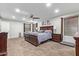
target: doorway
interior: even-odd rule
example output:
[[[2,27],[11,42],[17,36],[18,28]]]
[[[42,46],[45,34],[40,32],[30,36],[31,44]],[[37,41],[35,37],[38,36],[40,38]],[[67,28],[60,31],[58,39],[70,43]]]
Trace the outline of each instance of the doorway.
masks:
[[[69,17],[63,18],[63,42],[66,42],[68,44],[75,44],[75,41],[73,37],[74,35],[78,30],[78,16],[73,16]]]

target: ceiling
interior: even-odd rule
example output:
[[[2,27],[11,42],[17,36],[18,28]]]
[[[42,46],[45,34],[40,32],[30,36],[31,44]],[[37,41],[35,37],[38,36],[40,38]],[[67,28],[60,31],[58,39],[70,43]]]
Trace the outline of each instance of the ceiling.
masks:
[[[16,20],[20,20],[24,21],[22,19],[25,17],[27,17],[32,14],[35,16],[36,16],[44,20],[46,19],[47,20],[51,18],[55,17],[69,13],[74,12],[78,12],[79,10],[79,3],[51,3],[53,4],[49,7],[46,7],[46,3],[0,3],[0,15],[5,18],[12,19],[12,16],[15,16],[16,18]],[[15,8],[18,8],[22,11],[20,13],[16,13],[15,10]],[[54,11],[55,9],[59,9],[59,13],[55,13]]]

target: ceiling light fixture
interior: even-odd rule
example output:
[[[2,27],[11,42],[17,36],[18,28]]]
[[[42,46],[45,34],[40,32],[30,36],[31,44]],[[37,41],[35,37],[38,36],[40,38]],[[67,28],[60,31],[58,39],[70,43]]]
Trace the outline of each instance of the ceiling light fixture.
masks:
[[[59,12],[59,9],[55,9],[54,12],[57,13]]]
[[[46,6],[49,7],[51,6],[51,3],[47,3]]]
[[[14,19],[17,17],[13,16],[11,17]]]
[[[19,10],[21,9],[17,8],[14,10],[19,13],[21,11]]]

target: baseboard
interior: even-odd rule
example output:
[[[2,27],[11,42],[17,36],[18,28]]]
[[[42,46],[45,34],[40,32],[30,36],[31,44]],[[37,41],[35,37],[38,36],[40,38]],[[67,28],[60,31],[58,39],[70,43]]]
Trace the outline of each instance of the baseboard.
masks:
[[[14,39],[21,38],[25,38],[23,37],[13,37],[11,38],[7,38],[10,39]]]
[[[73,43],[62,41],[64,42],[60,42],[60,44],[67,45],[65,46],[75,47],[75,44]]]

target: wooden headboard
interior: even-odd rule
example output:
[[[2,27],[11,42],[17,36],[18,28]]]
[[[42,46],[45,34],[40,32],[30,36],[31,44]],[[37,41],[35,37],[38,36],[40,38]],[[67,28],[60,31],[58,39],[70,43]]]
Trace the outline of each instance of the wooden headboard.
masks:
[[[53,26],[42,26],[41,25],[40,30],[52,30],[52,35],[53,33]]]
[[[41,25],[40,30],[53,30],[53,26],[42,26]]]

